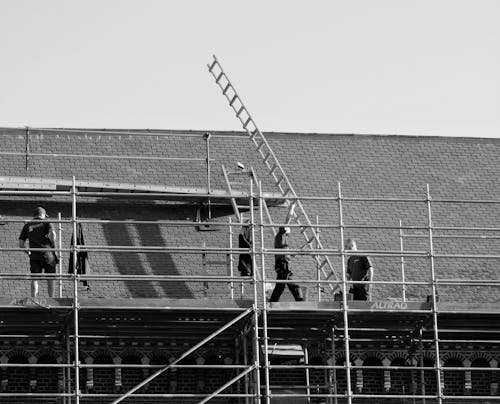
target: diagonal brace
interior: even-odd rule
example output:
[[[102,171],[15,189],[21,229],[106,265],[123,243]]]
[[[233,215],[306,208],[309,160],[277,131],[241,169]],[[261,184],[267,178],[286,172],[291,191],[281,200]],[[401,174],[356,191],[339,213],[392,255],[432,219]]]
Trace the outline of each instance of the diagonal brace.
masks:
[[[160,369],[156,372],[128,391],[110,404],[117,404],[127,398],[135,392],[154,379],[175,365],[205,344],[224,331],[246,316],[255,309],[252,307],[246,310],[236,317],[208,336],[200,342],[195,345],[191,348],[186,351],[178,358],[165,367]]]
[[[199,404],[203,404],[207,402],[216,396],[221,392],[234,383],[252,371],[256,368],[255,365],[253,365],[246,369],[242,372],[226,383],[211,394],[198,403]]]

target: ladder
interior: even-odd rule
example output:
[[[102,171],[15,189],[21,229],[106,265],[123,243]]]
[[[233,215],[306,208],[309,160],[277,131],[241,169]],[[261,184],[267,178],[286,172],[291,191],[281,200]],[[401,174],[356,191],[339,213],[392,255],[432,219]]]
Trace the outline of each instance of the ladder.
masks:
[[[243,169],[239,171],[228,171],[223,164],[222,169],[223,174],[229,194],[233,196],[234,187],[245,187],[250,197],[250,182],[245,183],[241,182],[241,177],[250,178],[251,181],[254,182],[253,174],[253,170],[245,170]],[[238,222],[242,222],[241,214],[239,209],[241,206],[237,204],[236,198],[232,197],[230,200],[233,210]],[[236,176],[239,180],[235,181],[234,179]]]
[[[305,239],[305,243],[300,249],[311,249],[319,252],[313,256],[317,266],[327,281],[331,279],[338,281],[339,279],[331,262],[328,256],[320,252],[323,248],[322,244],[305,210],[292,185],[265,137],[259,129],[215,55],[213,55],[213,60],[207,65],[209,72],[215,79],[217,86],[221,89],[224,96],[248,135],[250,140],[254,145],[261,157],[270,174],[283,197],[287,198],[286,203],[289,209],[289,221],[297,223],[302,234]],[[329,284],[330,289],[334,291],[338,289],[338,285]]]
[[[260,185],[253,167],[249,169],[245,170],[243,169],[239,171],[228,171],[223,164],[221,165],[224,178],[226,182],[227,189],[230,195],[232,195],[235,186],[246,186],[246,190],[248,190],[249,184],[241,182],[241,179],[235,181],[231,179],[235,178],[242,177],[248,178],[249,177],[253,183],[255,190]],[[239,209],[243,206],[237,204],[236,200],[234,197],[230,199],[233,210],[238,222],[242,223],[242,216]],[[272,219],[265,199],[262,200],[265,213],[269,224],[272,224]],[[277,231],[274,227],[271,227],[274,237]]]

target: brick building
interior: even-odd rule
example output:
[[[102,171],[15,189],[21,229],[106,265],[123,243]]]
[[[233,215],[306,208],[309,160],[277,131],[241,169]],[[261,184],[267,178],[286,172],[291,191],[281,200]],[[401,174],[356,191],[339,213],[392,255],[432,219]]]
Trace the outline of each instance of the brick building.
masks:
[[[261,402],[350,402],[390,403],[499,402],[498,384],[499,338],[498,284],[500,201],[500,143],[497,139],[278,133],[266,134],[266,138],[322,242],[322,255],[317,252],[316,240],[305,240],[301,233],[312,234],[304,221],[291,223],[292,268],[298,281],[307,291],[307,302],[293,302],[287,291],[279,303],[265,304],[263,274],[270,283],[274,278],[273,230],[261,201],[266,200],[273,225],[284,224],[293,196],[284,194],[246,133],[179,131],[88,130],[84,129],[0,129],[2,144],[0,167],[1,190],[0,330],[0,402],[113,402],[160,369],[167,369],[123,402],[202,402],[206,397],[216,402],[256,402],[259,391]],[[47,297],[44,282],[40,298],[31,299],[27,257],[16,247],[21,226],[37,205],[45,206],[60,236],[61,275],[56,299]],[[349,301],[346,293],[336,300],[332,289],[342,285],[343,239],[356,237],[361,251],[370,255],[376,268],[371,302]],[[240,278],[236,269],[239,226],[237,222],[222,168],[237,170],[237,162],[253,170],[263,189],[242,173],[232,194],[254,232],[255,278]],[[83,226],[86,244],[77,248],[89,252],[90,271],[83,279],[68,274],[71,239],[76,222]],[[334,273],[319,267],[327,254]],[[81,282],[88,280],[89,291]]]

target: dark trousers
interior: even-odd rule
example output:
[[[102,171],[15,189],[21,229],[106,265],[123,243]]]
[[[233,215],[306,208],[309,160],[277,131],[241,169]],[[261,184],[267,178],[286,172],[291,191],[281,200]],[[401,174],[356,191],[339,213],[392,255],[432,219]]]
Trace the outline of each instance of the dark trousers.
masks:
[[[368,297],[368,294],[365,288],[363,287],[351,287],[349,291],[353,296],[353,300],[362,300],[366,301]]]
[[[293,282],[286,283],[276,283],[274,289],[270,298],[270,302],[277,302],[281,296],[284,290],[286,285],[287,285],[295,300],[298,301],[303,301],[304,299],[299,285]],[[293,274],[288,268],[288,263],[286,262],[284,263],[276,264],[277,280],[286,280],[293,281]]]

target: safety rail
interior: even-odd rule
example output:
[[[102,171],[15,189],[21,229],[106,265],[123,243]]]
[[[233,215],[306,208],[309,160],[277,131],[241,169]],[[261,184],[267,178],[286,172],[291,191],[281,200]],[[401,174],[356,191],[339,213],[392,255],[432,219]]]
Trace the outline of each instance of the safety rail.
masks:
[[[254,200],[261,202],[263,198],[261,189],[254,195],[248,195],[253,244],[249,250],[230,246],[186,246],[74,245],[68,248],[40,249],[61,252],[68,256],[80,252],[109,253],[164,253],[197,255],[208,254],[229,256],[231,262],[237,254],[251,253],[254,271],[254,276],[216,275],[119,274],[102,273],[78,275],[74,266],[73,274],[35,275],[39,279],[55,279],[71,283],[70,305],[60,305],[60,309],[69,309],[74,315],[66,336],[71,343],[70,350],[75,357],[66,363],[48,364],[1,362],[0,366],[7,369],[16,367],[73,369],[75,376],[66,371],[66,380],[74,380],[74,386],[66,391],[50,394],[32,392],[26,393],[0,392],[0,397],[61,397],[76,403],[87,397],[111,397],[117,403],[129,397],[146,398],[187,397],[205,400],[214,397],[243,399],[269,403],[272,397],[291,397],[324,398],[333,403],[340,399],[352,404],[355,399],[373,397],[346,387],[346,392],[332,391],[317,394],[314,389],[333,389],[338,383],[315,384],[309,381],[301,387],[311,389],[306,393],[273,393],[270,373],[275,371],[298,370],[324,370],[329,378],[344,374],[346,386],[356,385],[351,378],[359,378],[358,371],[381,371],[434,372],[436,392],[425,394],[376,394],[378,398],[396,399],[400,398],[433,399],[440,403],[449,399],[484,399],[500,402],[500,397],[473,395],[445,395],[443,377],[448,372],[472,372],[499,373],[498,367],[472,366],[443,366],[439,347],[443,344],[462,343],[500,344],[500,334],[486,325],[471,330],[447,328],[442,316],[455,313],[500,315],[499,311],[492,307],[477,308],[445,307],[438,289],[444,286],[500,286],[500,279],[446,278],[437,276],[435,258],[499,260],[500,254],[475,252],[468,254],[448,254],[434,250],[435,239],[458,238],[469,240],[497,240],[500,236],[479,234],[434,234],[441,231],[466,232],[500,232],[499,227],[435,226],[433,220],[433,204],[450,203],[449,199],[432,199],[428,189],[426,198],[343,198],[339,184],[339,195],[315,199],[338,204],[339,210],[339,223],[313,224],[326,232],[323,241],[322,255],[342,260],[342,280],[313,278],[311,269],[305,278],[301,273],[294,281],[300,284],[318,286],[325,284],[341,285],[343,293],[337,303],[330,295],[326,302],[320,292],[316,295],[317,305],[307,306],[307,313],[331,313],[337,319],[336,328],[325,341],[341,347],[326,349],[332,364],[326,365],[305,364],[283,365],[272,364],[267,346],[271,340],[281,341],[284,337],[275,335],[275,317],[290,310],[301,310],[301,303],[292,306],[265,302],[266,283],[286,283],[290,281],[274,279],[272,267],[266,260],[284,252],[280,249],[269,248],[270,229],[287,225],[293,232],[304,224],[267,223],[263,220],[264,208],[261,203],[254,205]],[[169,282],[212,282],[232,284],[241,282],[251,286],[248,297],[253,301],[252,305],[202,341],[203,345],[239,322],[244,322],[248,330],[254,330],[246,350],[254,352],[246,357],[250,364],[213,365],[209,364],[187,365],[177,363],[197,349],[202,344],[195,344],[175,363],[168,364],[168,369],[235,369],[242,370],[226,387],[245,380],[247,392],[225,393],[221,390],[213,394],[157,394],[135,393],[150,379],[136,389],[123,394],[82,392],[77,376],[80,369],[155,369],[166,371],[165,365],[131,364],[114,363],[109,365],[82,363],[78,356],[80,339],[107,339],[113,336],[88,335],[80,328],[79,314],[97,307],[103,309],[134,308],[134,299],[126,306],[114,306],[107,302],[103,305],[82,305],[78,284],[82,280],[103,281],[132,281],[151,280]],[[400,334],[396,340],[407,345],[426,344],[425,351],[436,359],[433,366],[424,366],[419,361],[418,347],[409,366],[360,364],[348,361],[343,364],[335,363],[343,357],[353,358],[353,343],[373,341],[388,341],[387,337],[370,336],[370,332]],[[344,223],[344,203],[349,201],[365,201],[381,203],[403,202],[423,204],[427,209],[426,225],[380,225]],[[393,260],[396,267],[399,259],[425,259],[430,266],[422,280],[377,279],[370,281],[353,281],[346,278],[346,260],[348,256],[365,256]],[[72,219],[50,219],[52,223],[71,225],[71,232],[76,240],[76,224],[99,225],[108,224],[173,226],[181,228],[197,226],[198,222],[187,220],[117,220],[80,218],[77,214],[77,200],[97,193],[78,191],[74,185],[71,191],[59,194],[71,197]],[[381,286],[422,287],[421,300],[426,306],[412,306],[406,297],[389,296],[391,300],[373,300],[363,307],[348,299],[348,287],[357,284],[380,288]],[[394,243],[395,249],[367,248],[355,252],[344,250],[346,232],[369,229],[383,230]],[[396,313],[416,316],[412,331],[395,330],[390,323],[383,329],[368,325],[361,329],[351,322],[356,316],[375,313],[389,315]],[[403,237],[424,239],[428,244],[425,250],[406,250],[398,245],[401,229],[428,233],[403,234]],[[449,332],[492,334],[490,339],[449,338]],[[233,230],[247,223],[214,221],[214,223],[233,237]],[[4,279],[33,279],[30,274],[0,273],[0,282]],[[311,250],[288,248],[287,253],[300,257],[318,253]],[[47,195],[51,193],[40,191],[19,191],[18,195]],[[24,335],[3,333],[2,338],[30,338],[29,334]],[[24,223],[28,220],[2,218],[6,224]],[[22,252],[22,248],[12,248],[1,246],[0,252]],[[500,202],[464,200],[465,204]],[[425,336],[418,337],[415,330],[424,330]],[[263,369],[264,381],[259,380],[259,369]],[[337,240],[337,246],[324,240]],[[302,201],[316,198],[305,196]],[[369,337],[359,336],[365,331]],[[233,292],[229,298],[236,300]],[[441,330],[447,337],[440,337]],[[7,191],[8,196],[16,192]],[[257,278],[257,270],[262,278]]]

